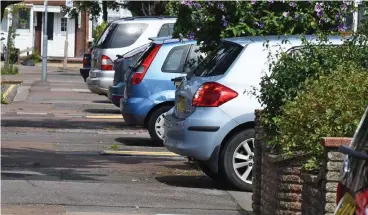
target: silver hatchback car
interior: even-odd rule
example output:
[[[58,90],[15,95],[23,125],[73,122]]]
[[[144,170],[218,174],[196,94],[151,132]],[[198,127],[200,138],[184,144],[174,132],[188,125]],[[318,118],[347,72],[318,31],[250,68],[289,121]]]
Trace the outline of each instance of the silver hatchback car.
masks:
[[[176,17],[164,16],[148,16],[144,17],[129,17],[116,20],[109,24],[95,45],[92,54],[91,69],[89,73],[89,77],[85,80],[90,91],[94,93],[107,96],[109,86],[113,85],[114,74],[115,72],[113,68],[113,62],[117,57],[117,55],[122,55],[138,47],[150,42],[149,38],[154,37],[166,37],[172,35],[174,24],[176,21]]]
[[[175,100],[175,107],[166,113],[164,123],[164,144],[167,149],[175,153],[192,158],[198,161],[201,168],[207,175],[215,179],[225,179],[231,184],[241,190],[252,191],[252,179],[254,136],[254,110],[262,107],[256,97],[249,93],[254,87],[258,87],[263,74],[268,71],[268,54],[275,56],[278,50],[291,51],[295,50],[302,45],[301,39],[296,36],[281,37],[275,36],[249,37],[224,39],[220,45],[212,52],[204,60],[194,71],[183,80],[176,91]],[[334,44],[343,44],[341,37],[330,37],[328,41]],[[269,41],[270,51],[264,47],[265,41]],[[315,37],[309,36],[305,39],[313,41]],[[286,39],[289,43],[282,43]]]

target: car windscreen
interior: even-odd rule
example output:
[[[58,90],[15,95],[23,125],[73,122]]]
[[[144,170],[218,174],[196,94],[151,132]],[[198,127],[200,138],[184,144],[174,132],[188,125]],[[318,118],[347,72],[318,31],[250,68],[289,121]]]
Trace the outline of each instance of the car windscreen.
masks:
[[[193,72],[195,76],[203,76],[201,77],[210,76],[223,75],[233,63],[244,47],[241,46],[236,44],[225,42],[223,42],[213,51],[209,53],[209,55],[195,68]]]

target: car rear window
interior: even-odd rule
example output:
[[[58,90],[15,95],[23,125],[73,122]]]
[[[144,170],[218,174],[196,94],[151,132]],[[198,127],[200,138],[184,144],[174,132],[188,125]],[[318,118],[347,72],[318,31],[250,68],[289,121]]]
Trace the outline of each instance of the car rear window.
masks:
[[[97,45],[98,45],[99,48],[120,48],[127,47],[131,45],[136,42],[139,37],[141,36],[148,26],[148,24],[144,23],[121,23],[119,24],[113,24],[105,31]]]
[[[129,58],[134,57],[139,54],[140,54],[150,46],[150,44],[148,43],[144,45],[143,45],[128,52],[123,55],[123,58]]]
[[[224,42],[223,42],[212,52],[195,68],[193,72],[194,72],[195,76],[201,76],[203,77],[208,76],[212,76],[221,75],[225,73],[235,60],[242,50],[243,48],[242,46],[230,43]]]
[[[166,23],[168,24],[163,24],[158,34],[158,37],[165,37],[172,36],[174,29],[174,24],[172,23]]]
[[[181,45],[183,46],[178,46],[171,49],[165,60],[161,70],[163,71],[161,72],[174,73],[182,73],[183,69],[188,53],[189,49],[190,49],[191,45]]]

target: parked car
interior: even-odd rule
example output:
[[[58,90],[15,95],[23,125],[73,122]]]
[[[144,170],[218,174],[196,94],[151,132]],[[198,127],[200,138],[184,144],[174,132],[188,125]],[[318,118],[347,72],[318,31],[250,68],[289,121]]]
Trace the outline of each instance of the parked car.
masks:
[[[274,36],[265,37],[249,37],[224,39],[220,45],[208,55],[196,69],[182,81],[175,94],[175,107],[166,113],[164,121],[164,144],[167,149],[175,153],[192,158],[198,161],[200,167],[206,174],[214,179],[224,179],[240,190],[252,191],[252,179],[254,136],[254,110],[262,107],[256,97],[249,93],[254,87],[258,87],[263,73],[268,71],[268,57],[269,51],[264,47],[264,43],[268,41],[272,57],[276,57],[276,51],[280,49],[291,52],[298,49],[302,44],[301,38],[294,36],[282,37]],[[334,44],[342,44],[340,37],[329,37],[330,41]],[[315,37],[307,36],[308,41]],[[281,43],[286,39],[289,43]]]
[[[92,50],[91,48],[90,53],[85,53],[83,56],[83,66],[84,67],[80,68],[80,74],[84,80],[85,83],[87,81],[85,80],[89,77],[89,73],[91,69],[91,54]]]
[[[165,36],[169,36],[173,33],[173,28],[176,18],[174,17],[154,16],[156,17],[146,16],[148,17],[129,17],[116,20],[108,25],[96,44],[94,44],[94,48],[92,54],[92,68],[86,81],[90,91],[94,93],[107,96],[109,86],[113,84],[114,73],[113,66],[113,60],[115,60],[120,53],[120,55],[149,42],[149,37]]]
[[[349,147],[345,146],[341,146],[338,150],[346,155],[341,173],[341,179],[337,188],[336,202],[338,203],[335,213],[335,215],[368,215],[368,106]]]
[[[196,41],[183,40],[163,38],[155,38],[148,49],[144,52],[130,71],[126,74],[127,80],[126,86],[124,91],[124,95],[120,102],[121,111],[125,121],[129,124],[136,125],[141,125],[147,128],[152,139],[161,142],[163,137],[163,114],[174,106],[175,90],[175,86],[170,80],[174,78],[184,76],[196,66],[201,57],[199,50],[199,46],[196,45]]]
[[[109,99],[115,106],[120,107],[120,100],[123,96],[124,89],[126,84],[125,85],[124,77],[126,73],[141,54],[148,48],[150,44],[148,43],[147,43],[123,55],[119,55],[118,57],[119,58],[114,61],[114,68],[115,72],[114,74],[113,85],[109,86],[108,93],[108,97]]]

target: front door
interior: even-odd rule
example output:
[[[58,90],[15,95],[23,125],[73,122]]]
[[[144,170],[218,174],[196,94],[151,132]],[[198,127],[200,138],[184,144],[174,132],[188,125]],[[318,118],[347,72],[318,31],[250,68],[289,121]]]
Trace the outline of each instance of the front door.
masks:
[[[64,57],[64,49],[66,37],[67,27],[68,29],[68,57],[74,57],[75,35],[75,19],[68,19],[64,17],[61,13],[48,13],[47,27],[48,45],[48,56],[55,57]]]

